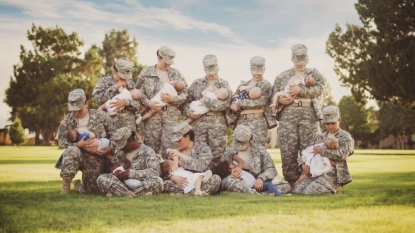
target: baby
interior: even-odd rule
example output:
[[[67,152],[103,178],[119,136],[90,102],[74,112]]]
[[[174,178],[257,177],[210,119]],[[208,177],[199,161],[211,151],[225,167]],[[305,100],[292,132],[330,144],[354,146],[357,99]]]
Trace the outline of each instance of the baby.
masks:
[[[138,89],[134,89],[130,91],[127,88],[121,87],[118,90],[119,94],[118,94],[109,100],[107,101],[98,108],[98,110],[105,111],[111,116],[115,116],[117,113],[118,112],[115,106],[111,107],[111,104],[115,102],[119,99],[127,99],[140,100],[142,93]],[[125,107],[122,108],[118,110],[121,110]]]
[[[124,157],[120,159],[123,164],[124,165],[120,166],[116,163],[109,161],[108,166],[110,172],[114,174],[115,174],[118,172],[122,172],[130,168],[131,166],[131,162],[125,157]],[[143,183],[140,180],[136,179],[126,179],[128,180],[124,180],[123,182],[127,187],[129,190],[133,190],[135,189]]]
[[[306,178],[311,176],[315,177],[329,172],[333,170],[334,162],[330,160],[326,157],[323,157],[319,154],[314,154],[313,150],[315,146],[323,145],[323,143],[319,144],[308,147],[302,151],[302,159],[306,162],[302,165],[303,171],[297,182],[300,182]],[[339,147],[339,141],[335,138],[329,137],[324,141],[324,145],[329,149],[333,150],[337,150]],[[308,173],[304,172],[304,170],[308,170],[303,166],[308,166],[310,172]]]
[[[72,143],[78,142],[82,140],[82,138],[85,142],[86,140],[91,139],[92,141],[91,147],[88,147],[87,152],[91,154],[98,154],[96,153],[104,148],[110,147],[110,140],[106,138],[101,138],[97,139],[94,133],[87,131],[86,131],[81,134],[76,130],[69,130],[66,135],[68,141]]]
[[[182,177],[187,179],[188,183],[183,189],[185,194],[189,193],[191,190],[195,189],[195,195],[201,196],[206,195],[210,195],[204,191],[201,190],[201,186],[202,182],[207,182],[212,176],[212,172],[209,170],[203,173],[194,173],[186,170],[178,165],[178,157],[174,155],[173,160],[168,159],[163,161],[160,165],[161,171],[162,173],[162,177],[165,177],[169,175],[169,174]]]
[[[164,106],[168,103],[163,102],[161,99],[161,94],[163,93],[167,93],[174,97],[176,96],[185,89],[185,83],[182,81],[172,81],[168,82],[165,82],[163,88],[152,98],[149,100],[158,103],[162,106]],[[152,110],[149,111],[142,116],[140,115],[144,113],[147,108],[143,106],[140,110],[140,114],[135,117],[137,117],[136,122],[137,126],[142,120],[145,120],[149,118],[155,114],[156,113]]]
[[[236,95],[232,97],[231,103],[238,99],[241,100],[249,99],[254,100],[255,100],[260,98],[262,94],[262,90],[258,87],[254,86],[242,86],[238,89],[241,91],[239,95]],[[231,111],[233,114],[233,119],[236,121],[240,115],[241,112],[246,109],[241,108],[237,111]]]
[[[302,84],[308,87],[311,87],[315,85],[317,83],[316,82],[315,78],[311,76],[306,76],[308,77],[298,79],[289,85],[286,85],[284,89],[284,91],[282,91],[275,93],[272,103],[270,106],[274,111],[279,97],[282,96],[290,97],[294,98],[294,103],[298,103],[298,99],[297,101],[296,96],[292,96],[289,94],[291,86],[296,86],[300,84]],[[278,109],[278,112],[280,112],[284,106],[285,105],[280,105]]]
[[[202,98],[208,98],[218,100],[225,100],[229,97],[227,89],[226,88],[222,88],[215,90],[208,88],[202,92]],[[196,113],[201,115],[206,113],[210,111],[210,109],[205,106],[200,100],[195,100],[197,101],[192,101],[189,106],[190,110],[192,110]],[[187,117],[186,121],[190,124],[193,122],[193,119]]]

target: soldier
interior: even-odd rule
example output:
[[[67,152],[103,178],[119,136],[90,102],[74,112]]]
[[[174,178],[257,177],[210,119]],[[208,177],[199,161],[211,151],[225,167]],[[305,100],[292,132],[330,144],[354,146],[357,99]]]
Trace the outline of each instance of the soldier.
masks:
[[[208,170],[212,161],[212,152],[209,146],[202,142],[195,141],[195,134],[186,121],[174,127],[172,134],[170,136],[172,142],[175,142],[179,149],[178,150],[172,149],[168,149],[167,151],[170,156],[175,156],[179,157],[179,165],[185,169],[194,172],[204,172]],[[183,187],[185,187],[187,183],[186,179],[179,176],[171,176],[169,177],[162,177],[165,179],[164,184],[164,192],[179,195],[184,195]],[[220,188],[221,180],[218,175],[214,175],[206,182],[202,183],[201,190],[212,195]],[[189,194],[194,194],[195,190],[194,188]]]
[[[203,59],[203,63],[206,76],[195,80],[188,89],[187,101],[184,108],[184,115],[194,120],[192,124],[192,127],[195,133],[196,141],[205,143],[212,149],[213,157],[210,169],[213,170],[220,163],[224,150],[225,152],[227,141],[227,126],[224,112],[229,106],[232,95],[232,92],[227,81],[218,77],[218,71],[219,69],[216,55],[206,55]],[[202,92],[207,89],[216,90],[224,87],[228,92],[228,98],[225,100],[220,100],[208,98],[202,98]],[[210,111],[202,115],[196,113],[189,108],[190,103],[196,100],[200,100]]]
[[[69,93],[68,99],[69,103],[68,106],[69,114],[65,116],[64,124],[61,123],[58,130],[58,140],[60,148],[66,148],[55,166],[56,168],[61,169],[62,185],[61,194],[69,194],[71,181],[76,174],[78,170],[82,170],[82,180],[83,186],[80,191],[87,193],[94,193],[98,192],[98,188],[96,184],[96,180],[100,174],[104,171],[105,165],[105,158],[101,156],[80,151],[82,150],[87,151],[93,140],[82,140],[78,142],[72,143],[67,140],[66,135],[69,130],[77,130],[81,132],[87,130],[95,134],[96,138],[109,138],[115,130],[115,124],[108,115],[101,111],[88,108],[88,97],[82,89],[75,89]],[[116,146],[113,144],[103,151],[102,155],[111,151]],[[77,183],[75,188],[79,190],[80,183]]]
[[[124,171],[118,171],[116,174],[108,173],[100,175],[97,180],[97,184],[101,192],[106,193],[107,198],[113,195],[123,196],[148,195],[159,193],[163,190],[163,182],[160,177],[160,165],[159,160],[153,149],[134,140],[135,132],[126,127],[124,127],[117,130],[111,138],[111,140],[115,145],[116,152],[113,158],[113,162],[123,165],[121,159],[125,156],[131,163],[130,168]],[[129,190],[123,182],[121,182],[128,179],[135,179],[142,182],[133,190]]]
[[[274,128],[277,124],[274,116],[272,118],[270,111],[272,111],[269,107],[271,99],[272,86],[269,81],[263,79],[263,74],[265,71],[265,58],[258,56],[256,56],[251,58],[250,62],[252,79],[248,81],[241,81],[241,82],[236,91],[234,96],[239,95],[241,91],[241,86],[258,87],[261,89],[262,93],[261,97],[255,100],[249,99],[242,100],[238,99],[231,104],[230,108],[236,112],[242,108],[244,109],[241,113],[236,123],[235,121],[236,126],[241,125],[249,126],[251,128],[253,135],[253,143],[266,147],[268,140],[268,128]],[[227,117],[229,123],[231,117]],[[227,116],[231,115],[229,110]]]
[[[134,89],[135,85],[132,79],[132,66],[130,62],[124,58],[119,58],[114,65],[114,68],[112,76],[102,77],[98,82],[93,91],[93,96],[97,104],[101,105],[118,94],[118,89],[121,87],[125,87],[130,91]],[[132,99],[118,99],[113,105],[119,110],[117,115],[114,119],[117,123],[117,128],[127,127],[131,130],[136,131],[135,116],[135,112],[139,110],[141,106],[140,101]]]
[[[292,59],[294,67],[278,75],[275,79],[272,93],[273,97],[277,92],[284,90],[285,86],[295,82],[297,80],[310,75],[316,80],[316,84],[311,87],[301,84],[297,86],[291,86],[291,96],[297,96],[298,103],[294,103],[294,99],[283,96],[278,98],[276,109],[278,109],[278,105],[285,105],[278,114],[279,125],[278,132],[278,137],[281,153],[283,174],[285,179],[290,183],[292,188],[300,175],[297,165],[297,160],[300,151],[305,149],[310,141],[320,132],[318,121],[321,117],[321,110],[319,104],[312,104],[311,98],[317,98],[323,93],[324,85],[324,81],[317,69],[305,67],[309,60],[307,53],[307,49],[305,45],[299,44],[292,47]]]
[[[339,149],[329,149],[325,146],[314,146],[314,153],[319,154],[323,157],[326,157],[335,162],[334,170],[317,177],[308,177],[295,185],[293,192],[305,194],[323,194],[340,193],[339,187],[347,184],[353,180],[349,172],[347,162],[348,157],[354,153],[354,141],[351,134],[341,129],[339,125],[341,120],[338,106],[328,106],[323,108],[322,112],[323,116],[323,123],[327,131],[318,135],[312,143],[316,144],[324,142],[327,138],[332,137],[336,138],[339,142]],[[304,162],[300,156],[297,163],[300,168]]]
[[[259,144],[253,143],[253,132],[249,126],[239,125],[234,129],[234,139],[232,144],[232,148],[226,149],[224,160],[233,163],[233,156],[237,155],[243,162],[243,170],[247,171],[255,177],[255,190],[239,179],[241,175],[241,168],[233,170],[231,175],[228,176],[222,180],[222,189],[226,191],[239,192],[253,194],[257,191],[261,190],[264,182],[269,182],[277,176],[278,174],[272,159],[265,147]],[[291,191],[290,186],[286,183],[278,183],[273,186],[281,193],[285,194]]]
[[[172,131],[173,127],[179,123],[181,114],[180,106],[186,101],[187,91],[186,87],[181,93],[174,97],[167,93],[161,95],[161,100],[168,104],[163,107],[158,103],[150,101],[159,91],[163,86],[164,82],[175,81],[185,81],[181,74],[177,69],[170,67],[174,63],[175,53],[172,49],[166,46],[162,46],[157,52],[158,63],[153,66],[149,66],[143,69],[138,77],[136,87],[139,88],[142,93],[141,104],[147,107],[147,111],[152,111],[157,112],[152,117],[145,120],[143,129],[144,143],[154,149],[157,154],[161,154],[163,158],[166,158],[166,148],[176,148],[174,142],[171,141],[169,137]]]

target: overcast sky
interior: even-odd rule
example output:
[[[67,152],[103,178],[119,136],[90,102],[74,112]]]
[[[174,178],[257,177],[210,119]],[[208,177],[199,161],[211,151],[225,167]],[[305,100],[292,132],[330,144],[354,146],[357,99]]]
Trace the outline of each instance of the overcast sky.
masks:
[[[5,97],[5,90],[13,73],[13,65],[19,63],[20,44],[32,51],[32,47],[25,36],[33,22],[36,26],[49,27],[61,27],[69,34],[75,31],[85,44],[81,51],[85,51],[93,44],[101,45],[105,35],[112,29],[118,30],[127,29],[131,36],[137,37],[139,44],[137,57],[140,63],[153,66],[157,61],[156,50],[163,45],[167,45],[176,51],[175,65],[186,78],[189,84],[195,79],[204,76],[202,58],[208,54],[214,54],[218,57],[220,77],[228,80],[234,92],[240,81],[250,79],[249,59],[254,56],[263,56],[266,60],[266,70],[264,77],[271,82],[279,73],[292,67],[290,46],[300,43],[307,45],[310,61],[307,67],[315,67],[328,78],[335,101],[339,101],[343,95],[350,95],[350,90],[341,86],[333,70],[334,61],[325,52],[325,44],[329,34],[333,31],[336,23],[344,28],[347,23],[362,25],[354,6],[357,1],[353,0],[334,1],[330,0],[300,0],[296,1],[280,0],[212,0],[208,1],[196,0],[165,0],[157,1],[151,0],[135,1],[131,0],[117,1],[100,0],[94,1],[18,0],[0,0],[0,97],[2,101]],[[0,106],[0,128],[4,128],[11,109],[1,101]]]

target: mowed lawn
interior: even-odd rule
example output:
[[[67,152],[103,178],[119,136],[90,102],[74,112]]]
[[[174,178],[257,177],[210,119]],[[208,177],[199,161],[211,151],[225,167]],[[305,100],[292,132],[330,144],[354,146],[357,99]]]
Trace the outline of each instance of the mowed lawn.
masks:
[[[223,192],[218,195],[201,197],[189,196],[174,196],[163,194],[130,198],[126,197],[115,197],[107,198],[103,195],[86,195],[71,191],[71,195],[63,196],[59,195],[61,183],[58,170],[53,167],[62,151],[54,147],[12,147],[0,146],[0,232],[222,232],[400,232],[415,232],[415,150],[359,150],[347,160],[354,181],[343,188],[341,195],[309,196],[297,195],[276,198],[262,195],[251,195]],[[281,163],[279,150],[269,150],[279,171],[281,175]],[[76,178],[81,176],[80,171]]]

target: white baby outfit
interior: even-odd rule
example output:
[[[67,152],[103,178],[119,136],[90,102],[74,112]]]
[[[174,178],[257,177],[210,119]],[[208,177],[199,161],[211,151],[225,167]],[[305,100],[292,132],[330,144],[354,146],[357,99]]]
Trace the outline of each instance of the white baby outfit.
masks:
[[[206,174],[204,173],[195,173],[188,171],[181,167],[177,167],[179,168],[174,172],[171,173],[171,175],[179,176],[187,179],[188,184],[183,189],[185,194],[189,193],[189,192],[195,188],[195,183],[199,176],[203,176]]]
[[[329,172],[333,170],[334,169],[331,165],[329,160],[327,157],[323,157],[319,154],[314,154],[313,150],[314,146],[310,146],[305,149],[301,152],[303,161],[305,161],[305,164],[310,167],[310,172],[312,175],[312,177],[316,177]],[[322,143],[318,144],[314,145],[316,146],[321,146],[324,144]]]
[[[190,110],[191,110],[195,111],[196,114],[201,114],[201,115],[206,113],[210,111],[210,109],[208,108],[202,103],[198,100],[194,101],[192,101],[189,106]],[[213,92],[208,92],[205,97],[212,99],[218,100],[217,99],[217,97],[215,93]]]

